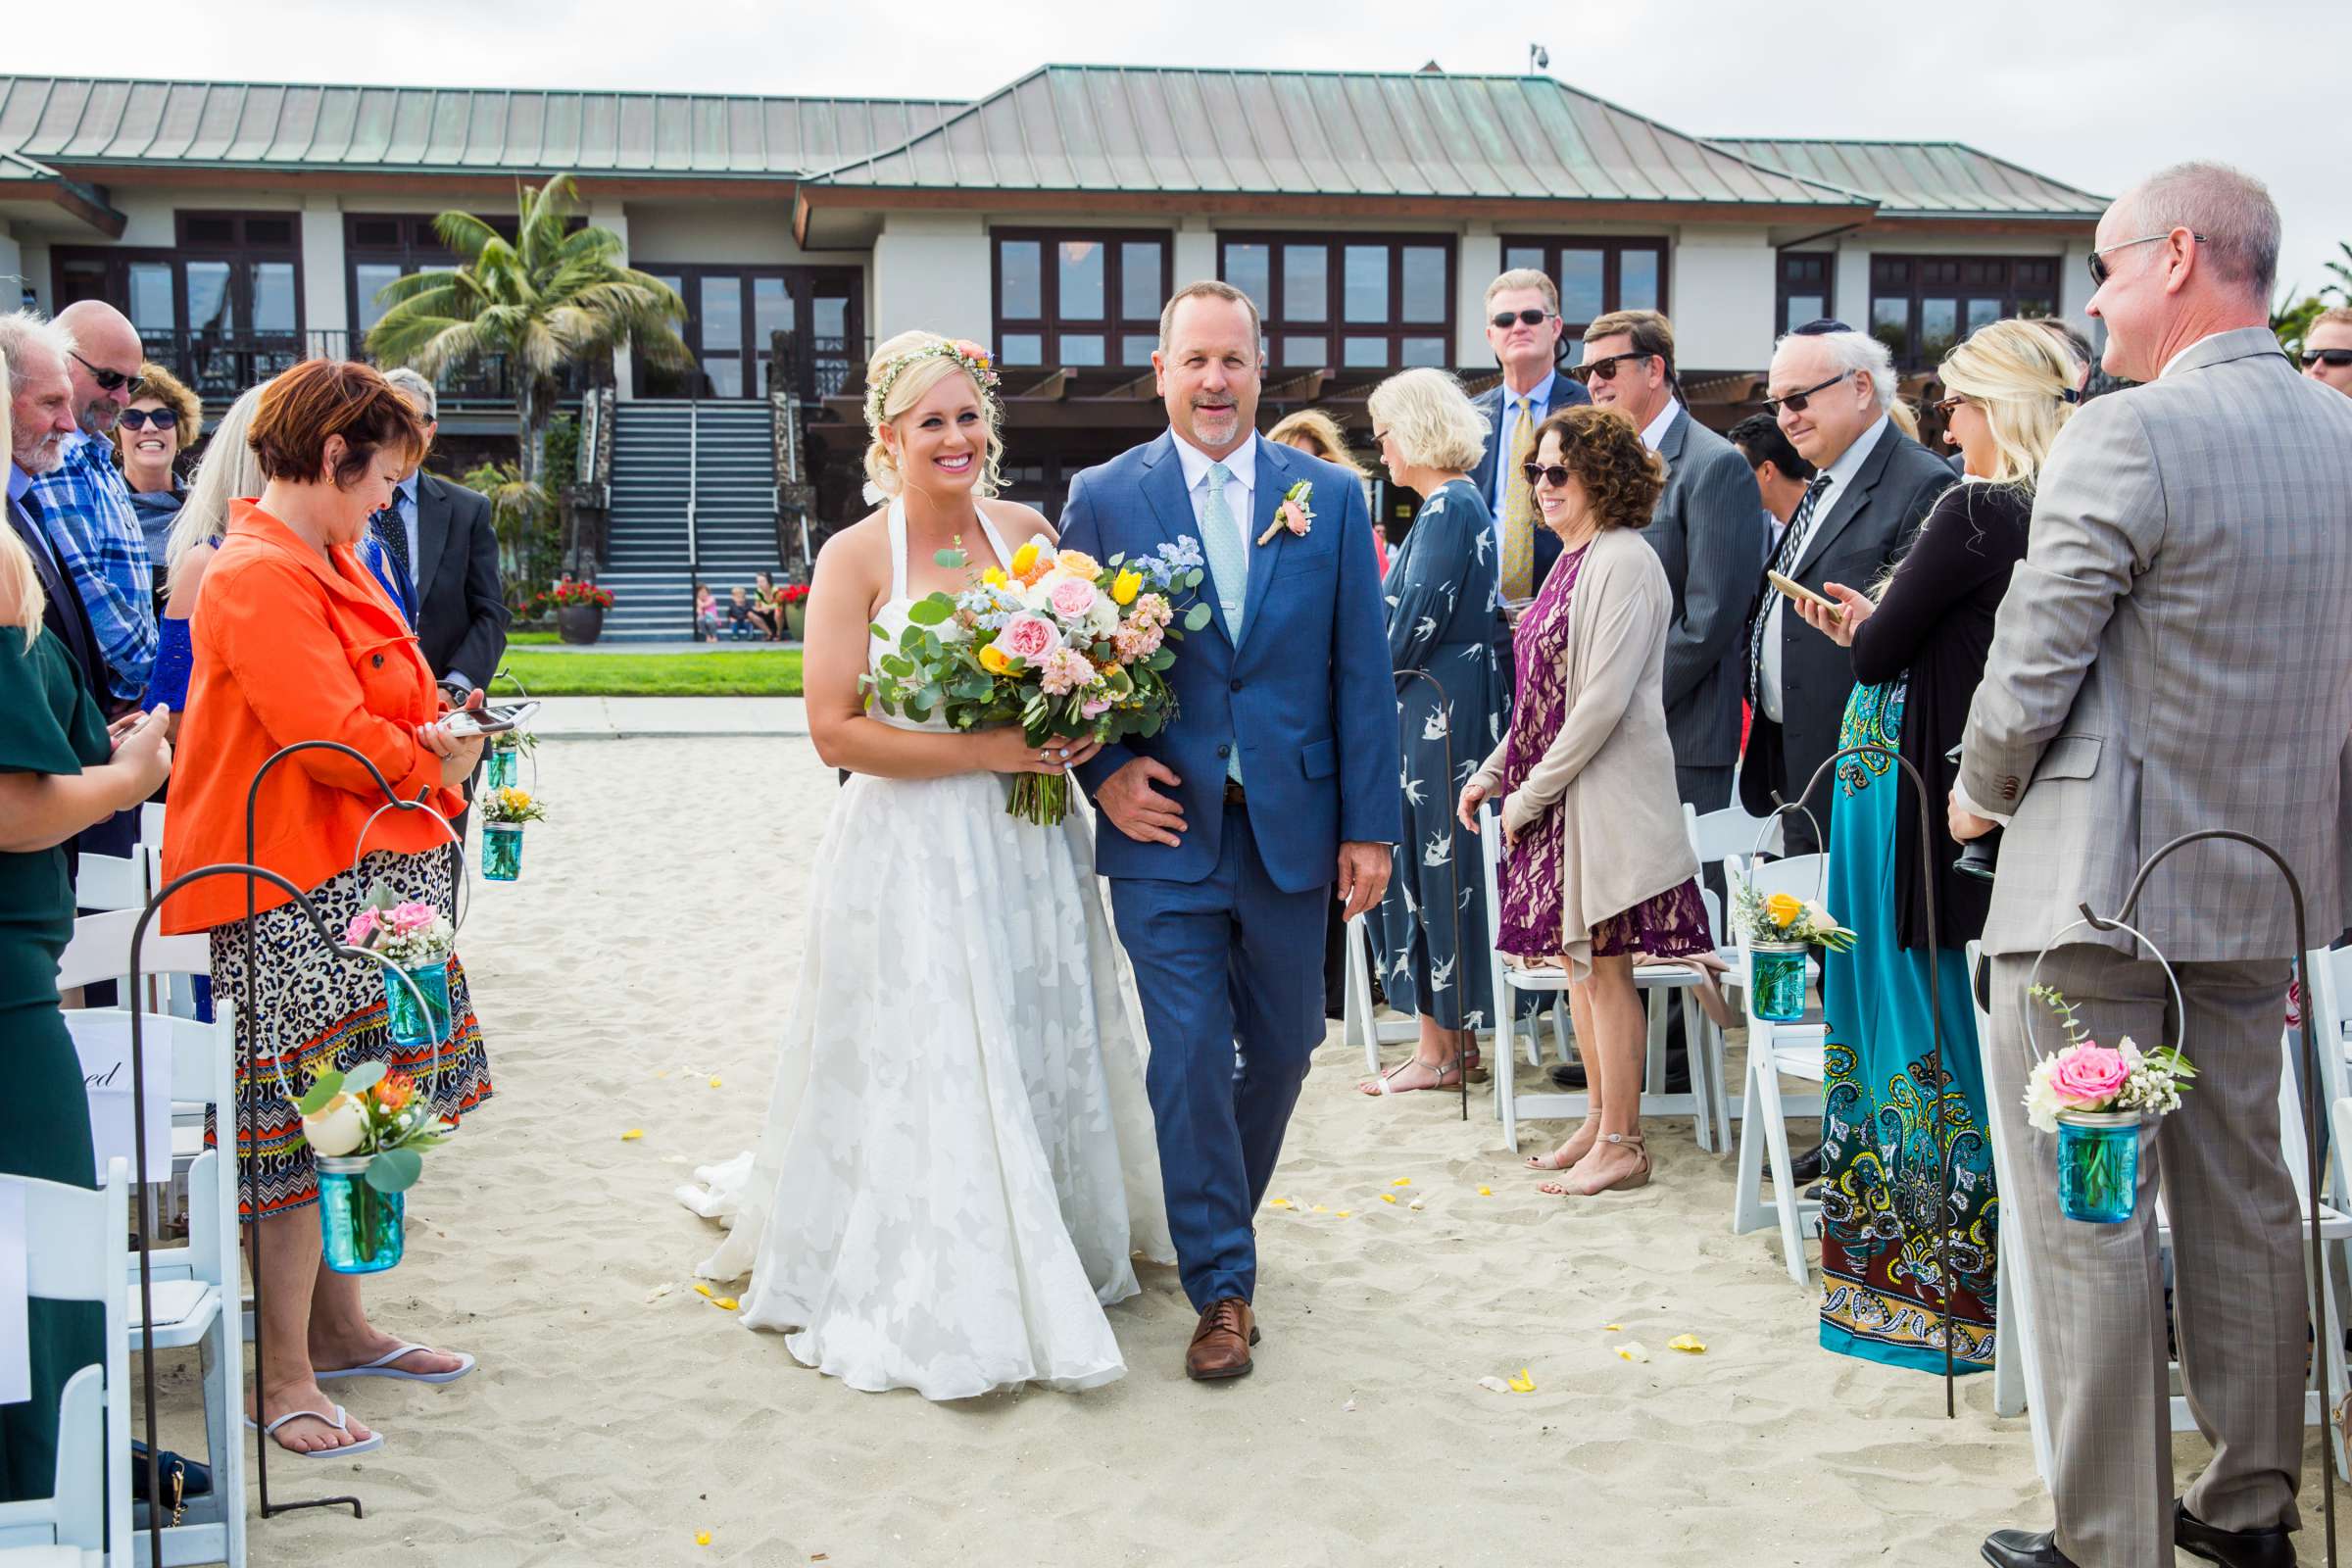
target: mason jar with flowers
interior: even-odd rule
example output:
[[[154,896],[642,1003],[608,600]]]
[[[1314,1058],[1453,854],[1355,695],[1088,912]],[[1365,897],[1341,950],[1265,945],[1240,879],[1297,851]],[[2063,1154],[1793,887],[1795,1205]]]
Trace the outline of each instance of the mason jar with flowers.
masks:
[[[1838,952],[1851,951],[1857,934],[1838,922],[1818,900],[1804,900],[1784,891],[1765,896],[1744,878],[1733,888],[1733,919],[1749,957],[1751,1004],[1758,1018],[1780,1022],[1795,1022],[1805,1015],[1808,954],[1816,947]]]
[[[529,792],[519,788],[510,787],[484,791],[477,803],[483,816],[482,873],[486,880],[512,882],[519,877],[524,824],[545,819],[544,806]]]
[[[2056,1134],[2060,1208],[2067,1218],[2089,1223],[2119,1223],[2135,1212],[2140,1134],[2144,1123],[2179,1108],[2183,1084],[2196,1071],[2176,1046],[2142,1052],[2129,1036],[2106,1048],[2090,1039],[2062,993],[2036,984],[2029,993],[2058,1015],[2068,1044],[2054,1054],[2036,1059],[2029,1074],[2024,1102],[2033,1127]]]
[[[455,929],[450,920],[428,903],[399,900],[380,882],[370,892],[368,905],[351,919],[345,934],[348,945],[373,951],[391,963],[383,975],[387,998],[387,1027],[395,1045],[406,1050],[434,1046],[449,1039],[452,1028],[448,966],[454,949]]]
[[[443,1144],[452,1128],[433,1113],[412,1079],[371,1060],[345,1074],[331,1069],[319,1075],[299,1104],[304,1139],[317,1158],[324,1259],[331,1270],[352,1274],[378,1272],[398,1264],[405,1250],[405,1193],[422,1174],[422,1152]]]
[[[485,787],[494,790],[519,784],[519,763],[527,756],[533,758],[535,766],[536,736],[530,730],[514,729],[489,736],[485,749]]]

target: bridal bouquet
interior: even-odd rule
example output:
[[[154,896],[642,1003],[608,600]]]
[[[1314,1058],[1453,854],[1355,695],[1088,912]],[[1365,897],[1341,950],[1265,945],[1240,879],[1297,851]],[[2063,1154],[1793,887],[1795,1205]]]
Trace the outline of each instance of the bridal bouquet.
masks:
[[[2145,1117],[2166,1115],[2180,1106],[2183,1084],[2196,1071],[2176,1046],[2142,1052],[2129,1036],[2106,1048],[2087,1038],[2065,996],[2050,987],[2034,986],[2029,994],[2058,1013],[2068,1044],[2053,1055],[2038,1058],[2030,1072],[2024,1102],[2033,1127],[2057,1134],[2061,1208],[2070,1218],[2109,1224],[2130,1217],[2135,1204],[2139,1127]]]
[[[1089,739],[1110,744],[1131,735],[1154,735],[1176,715],[1177,701],[1165,675],[1177,657],[1171,643],[1208,623],[1208,605],[1182,601],[1204,580],[1199,541],[1187,535],[1146,557],[1114,556],[1105,565],[1079,551],[1057,550],[1042,535],[1021,546],[1006,567],[990,567],[959,594],[933,593],[908,609],[908,625],[861,684],[883,711],[924,722],[936,712],[956,732],[1018,723],[1031,747]],[[1014,781],[1007,812],[1036,823],[1057,825],[1068,812],[1067,776],[1022,773]],[[937,558],[950,568],[968,564],[962,551],[951,549]],[[877,623],[872,634],[887,641],[891,634]]]

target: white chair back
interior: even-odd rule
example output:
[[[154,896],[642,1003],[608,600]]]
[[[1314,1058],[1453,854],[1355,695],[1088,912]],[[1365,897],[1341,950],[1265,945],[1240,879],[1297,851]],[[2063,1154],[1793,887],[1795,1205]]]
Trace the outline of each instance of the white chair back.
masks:
[[[59,988],[64,991],[99,982],[125,980],[129,974],[131,941],[142,911],[138,908],[127,908],[77,918],[74,935],[60,960]],[[201,933],[161,936],[158,923],[150,925],[141,954],[143,975],[202,975],[210,972],[209,939]]]
[[[1686,803],[1683,808],[1688,832],[1693,851],[1703,865],[1747,859],[1757,853],[1758,834],[1765,829],[1765,820],[1751,816],[1739,805],[1702,814]],[[1777,819],[1762,853],[1777,856],[1781,853],[1782,835]]]
[[[76,908],[97,911],[131,910],[143,906],[151,893],[145,881],[145,857],[135,849],[132,858],[84,852],[78,858],[74,894]]]

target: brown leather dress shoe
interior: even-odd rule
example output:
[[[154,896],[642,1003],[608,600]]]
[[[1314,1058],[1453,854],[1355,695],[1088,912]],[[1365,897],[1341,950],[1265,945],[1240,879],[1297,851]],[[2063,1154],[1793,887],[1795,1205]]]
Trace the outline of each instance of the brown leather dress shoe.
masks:
[[[1227,1380],[1248,1375],[1252,1369],[1250,1348],[1260,1340],[1250,1301],[1233,1296],[1216,1300],[1201,1312],[1186,1357],[1187,1376],[1196,1381]]]

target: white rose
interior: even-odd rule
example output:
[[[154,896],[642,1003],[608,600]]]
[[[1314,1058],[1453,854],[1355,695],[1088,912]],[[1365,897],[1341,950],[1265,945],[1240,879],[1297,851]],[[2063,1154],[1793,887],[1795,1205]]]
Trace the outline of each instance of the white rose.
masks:
[[[1119,607],[1107,596],[1099,596],[1087,618],[1088,629],[1097,638],[1108,637],[1115,632],[1120,620]]]
[[[358,1099],[350,1094],[338,1093],[317,1114],[303,1117],[303,1135],[316,1155],[330,1157],[349,1155],[359,1150],[366,1136],[366,1116]]]

